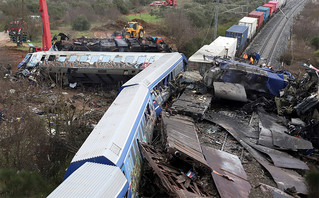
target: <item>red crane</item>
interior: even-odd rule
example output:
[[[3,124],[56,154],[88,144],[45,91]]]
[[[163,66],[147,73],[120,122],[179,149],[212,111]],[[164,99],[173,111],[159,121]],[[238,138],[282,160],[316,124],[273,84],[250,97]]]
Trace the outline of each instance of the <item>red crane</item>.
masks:
[[[42,50],[44,51],[48,51],[51,47],[52,45],[50,28],[49,17],[48,13],[47,4],[46,0],[40,0],[40,8],[39,10],[41,14],[43,27],[42,40]]]

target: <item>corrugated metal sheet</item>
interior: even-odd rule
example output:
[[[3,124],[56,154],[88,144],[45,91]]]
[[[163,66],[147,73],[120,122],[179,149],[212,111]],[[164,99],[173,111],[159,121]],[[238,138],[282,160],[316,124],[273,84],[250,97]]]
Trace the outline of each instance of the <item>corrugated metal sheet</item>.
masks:
[[[85,163],[85,164],[59,185],[47,198],[92,198],[96,197],[105,198],[109,198],[118,197],[122,191],[122,189],[128,189],[128,184],[126,179],[119,167],[105,165],[94,163]]]
[[[168,117],[165,115],[163,115],[163,122],[167,137],[167,145],[169,152],[174,153],[178,151],[185,155],[186,155],[208,166],[206,161],[202,153],[200,143],[197,135],[196,128],[192,119],[188,117],[182,116],[176,115],[178,116],[172,116]]]

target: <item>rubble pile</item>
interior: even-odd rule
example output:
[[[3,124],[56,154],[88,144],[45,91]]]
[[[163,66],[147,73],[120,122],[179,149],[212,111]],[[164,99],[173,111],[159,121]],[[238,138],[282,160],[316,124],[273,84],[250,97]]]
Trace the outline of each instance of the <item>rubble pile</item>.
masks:
[[[300,79],[296,79],[289,73],[266,68],[252,67],[248,65],[231,62],[224,60],[216,60],[211,73],[203,78],[198,77],[198,72],[185,72],[175,86],[181,90],[161,115],[163,147],[142,146],[148,162],[161,182],[157,182],[159,186],[163,185],[167,194],[176,197],[187,197],[185,190],[189,196],[240,197],[270,197],[274,196],[287,197],[302,197],[308,194],[308,187],[304,177],[309,170],[318,170],[319,148],[318,139],[319,135],[318,126],[318,73],[307,64],[308,73]],[[199,190],[187,183],[185,188],[185,178],[189,179],[187,169],[196,175],[202,170],[206,170],[189,183],[198,184],[214,183],[207,192]],[[206,177],[208,171],[211,175],[209,183]],[[185,194],[180,194],[181,189]],[[179,163],[173,163],[176,159]],[[202,88],[205,83],[206,88]],[[169,169],[164,167],[169,165]]]

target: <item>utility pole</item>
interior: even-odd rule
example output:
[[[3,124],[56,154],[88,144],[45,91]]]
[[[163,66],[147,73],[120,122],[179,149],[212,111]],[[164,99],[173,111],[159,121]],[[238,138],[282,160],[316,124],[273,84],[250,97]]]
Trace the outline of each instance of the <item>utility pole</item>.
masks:
[[[219,0],[216,0],[215,9],[215,15],[214,30],[214,41],[217,37],[217,33],[218,23],[218,14]]]
[[[246,7],[247,17],[249,13],[249,0],[246,0]]]

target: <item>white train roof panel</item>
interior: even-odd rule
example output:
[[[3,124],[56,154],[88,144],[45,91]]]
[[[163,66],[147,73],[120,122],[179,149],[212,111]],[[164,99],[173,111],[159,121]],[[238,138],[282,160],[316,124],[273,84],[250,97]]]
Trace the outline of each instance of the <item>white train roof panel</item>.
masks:
[[[164,76],[163,76],[168,70],[170,68],[175,64],[179,62],[183,58],[181,54],[177,52],[173,53],[169,53],[164,55],[157,60],[148,67],[131,79],[124,84],[123,87],[135,84],[138,84],[142,82],[148,87],[155,81],[164,78]]]
[[[89,136],[75,155],[72,161],[72,164],[74,162],[106,155],[108,159],[115,164],[117,163],[123,151],[126,142],[131,143],[131,141],[127,141],[132,130],[137,119],[141,114],[140,110],[146,105],[147,100],[149,96],[148,90],[145,86],[138,85],[134,86],[127,87],[123,89],[103,116]]]
[[[128,184],[127,180],[124,175],[121,171],[119,167],[99,164],[95,163],[87,162],[77,170],[69,177],[60,184],[47,198],[96,198],[113,197],[117,197],[124,193],[123,189],[128,189]]]

